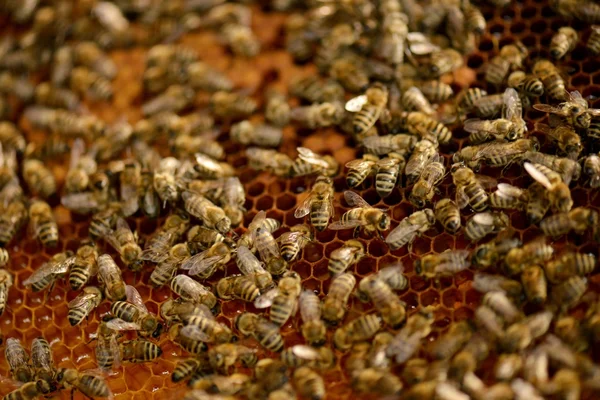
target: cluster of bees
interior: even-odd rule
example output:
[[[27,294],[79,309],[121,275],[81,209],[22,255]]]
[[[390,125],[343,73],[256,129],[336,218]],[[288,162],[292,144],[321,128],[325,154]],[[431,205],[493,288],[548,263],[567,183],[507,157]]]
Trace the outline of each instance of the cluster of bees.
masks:
[[[498,91],[494,95],[474,86],[455,94],[447,78],[463,67],[464,56],[474,50],[487,24],[478,6],[467,1],[423,5],[403,0],[336,2],[273,0],[272,9],[289,12],[284,29],[286,50],[297,63],[314,62],[320,74],[296,78],[289,83],[288,94],[300,100],[298,107],[281,91],[268,87],[262,104],[187,47],[169,43],[191,30],[214,29],[235,57],[255,57],[262,46],[250,28],[253,6],[216,0],[159,2],[130,1],[32,2],[0,1],[0,13],[30,28],[17,36],[5,35],[0,44],[0,246],[10,245],[24,227],[46,248],[56,248],[61,238],[52,207],[59,202],[73,213],[89,216],[89,237],[74,251],[58,252],[20,284],[35,292],[49,290],[63,278],[78,295],[67,306],[70,325],[82,325],[103,301],[110,301],[110,313],[102,316],[94,339],[97,366],[104,375],[124,363],[150,362],[163,354],[155,341],[163,334],[191,355],[179,361],[171,375],[173,382],[188,382],[185,400],[326,398],[325,372],[338,362],[335,352],[348,354],[343,364],[355,392],[414,399],[578,399],[584,390],[597,391],[600,367],[587,352],[600,340],[600,302],[586,293],[597,256],[568,250],[557,253],[547,239],[574,233],[600,241],[599,214],[593,207],[575,207],[569,184],[587,177],[590,188],[600,187],[600,156],[591,151],[600,135],[600,115],[578,91],[568,91],[559,69],[550,59],[528,60],[530,50],[519,41],[505,45],[486,67],[485,80]],[[408,247],[438,223],[451,235],[463,234],[475,247],[425,255],[414,261],[414,272],[436,282],[470,268],[477,270],[471,286],[484,295],[471,320],[457,322],[434,341],[427,340],[435,320],[432,306],[411,312],[397,293],[409,287],[402,263],[388,265],[358,281],[351,268],[368,254],[359,232],[385,242],[392,251]],[[100,374],[55,367],[50,345],[43,337],[32,340],[30,356],[17,338],[6,338],[4,351],[13,379],[22,385],[4,397],[9,400],[33,399],[63,388],[78,390],[88,397],[110,397],[109,385]],[[249,167],[282,178],[315,177],[306,200],[295,209],[294,217],[307,220],[280,234],[281,222],[260,210],[243,230],[246,192],[221,143],[223,129],[230,140],[244,147]],[[343,169],[335,157],[298,146],[295,158],[279,151],[288,124],[303,129],[340,128],[363,154],[345,165],[346,185],[357,190],[372,184],[382,199],[400,189],[415,209],[394,227],[390,212],[373,206],[352,189],[342,194],[350,209],[334,221],[335,179]],[[88,101],[107,102],[119,94],[111,85],[119,70],[106,50],[136,44],[149,45],[142,81],[145,97],[140,121],[107,123],[85,108]],[[302,276],[293,269],[304,248],[323,231],[353,229],[355,237],[330,253],[327,266],[332,280],[323,296],[302,287]],[[161,304],[158,316],[148,311],[139,292],[122,278],[122,266],[136,272],[152,268],[147,285],[170,288],[174,297]],[[600,22],[598,5],[584,0],[558,0],[551,5],[559,14],[593,23]],[[477,172],[521,164],[532,181],[527,189],[498,181]],[[577,31],[565,25],[551,38],[549,58],[563,59],[582,39]],[[540,238],[522,243],[503,210],[518,210],[544,233]],[[214,318],[221,302],[236,299],[268,314],[247,311],[236,315],[232,328]],[[7,249],[0,250],[0,314],[4,311],[14,281]],[[127,217],[166,218],[143,246]],[[299,312],[304,343],[287,347],[280,331]],[[545,137],[543,149],[524,117],[528,107],[548,114],[548,125],[538,123],[534,129]],[[25,125],[49,133],[44,143],[29,142],[14,122],[21,113]],[[453,142],[452,124],[469,133],[468,144],[451,155],[444,149]],[[57,180],[47,162],[71,154],[64,183]],[[350,320],[344,318],[353,299],[374,305],[374,311]],[[600,28],[593,26],[585,44],[592,55],[600,52]],[[492,368],[495,383],[489,385],[480,371],[491,354],[499,355]],[[198,94],[209,94],[208,110],[192,111]],[[239,272],[210,283],[215,272],[229,270],[233,262]],[[580,303],[587,307],[583,319],[567,314]],[[455,196],[444,195],[438,188],[448,177]],[[135,331],[135,338],[124,341],[124,331]],[[508,1],[494,0],[492,6],[507,6]],[[265,121],[256,123],[259,109]]]

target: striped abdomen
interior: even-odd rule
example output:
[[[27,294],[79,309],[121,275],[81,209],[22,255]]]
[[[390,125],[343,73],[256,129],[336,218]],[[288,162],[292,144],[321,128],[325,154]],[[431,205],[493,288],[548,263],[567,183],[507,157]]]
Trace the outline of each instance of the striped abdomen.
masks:
[[[487,209],[488,203],[488,195],[483,188],[479,183],[472,183],[465,186],[464,191],[466,195],[469,199],[469,203],[475,211],[482,211]]]

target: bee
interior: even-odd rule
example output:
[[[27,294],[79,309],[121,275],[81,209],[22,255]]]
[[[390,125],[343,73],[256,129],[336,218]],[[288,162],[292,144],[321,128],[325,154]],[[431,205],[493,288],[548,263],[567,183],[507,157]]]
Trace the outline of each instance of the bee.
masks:
[[[544,91],[544,86],[541,80],[535,76],[527,74],[522,71],[514,71],[508,76],[507,81],[507,86],[511,88],[515,89],[522,95],[533,97],[538,97],[543,95]]]
[[[435,203],[434,212],[435,217],[438,222],[443,226],[446,231],[453,234],[459,231],[461,227],[461,222],[460,211],[458,207],[455,202],[447,198],[439,200]]]
[[[279,331],[279,326],[274,323],[269,321],[258,315],[249,313],[242,313],[235,318],[235,326],[244,336],[252,336],[267,350],[275,352],[280,352],[283,348],[283,339]]]
[[[73,50],[72,46],[65,46],[60,47],[55,50],[53,57],[53,61],[50,76],[50,82],[57,87],[63,86],[66,82],[71,73],[73,66]]]
[[[154,236],[150,238],[146,244],[146,247],[138,259],[158,263],[167,259],[171,248],[189,228],[190,221],[186,214],[174,213],[167,217],[163,226],[158,229]]]
[[[299,306],[303,324],[302,325],[302,334],[307,342],[312,345],[319,346],[323,345],[325,343],[326,335],[326,327],[322,319],[322,307],[318,296],[311,291],[305,290],[300,294],[299,301]]]
[[[533,304],[542,304],[546,301],[547,295],[547,281],[542,268],[536,264],[525,268],[521,275],[521,279],[526,297]]]
[[[511,68],[520,68],[524,59],[528,56],[528,50],[521,42],[516,42],[518,43],[506,45],[502,47],[499,54],[491,59],[486,70],[485,79],[488,82],[494,85],[500,85],[505,79],[510,71]]]
[[[118,251],[124,264],[128,266],[133,271],[137,271],[141,270],[143,262],[139,258],[143,250],[139,247],[137,233],[133,233],[127,222],[123,218],[119,217],[116,223],[116,230],[114,231],[114,235],[105,236],[105,238],[110,245]]]
[[[547,189],[547,194],[551,207],[560,212],[567,212],[571,210],[573,203],[569,187],[562,179],[558,173],[540,164],[533,164],[526,162],[524,165],[527,172],[539,183]]]
[[[459,151],[454,154],[453,159],[454,163],[463,162],[470,168],[478,168],[484,163],[490,166],[496,167],[509,165],[520,160],[530,151],[537,151],[539,148],[539,142],[534,138],[527,138],[523,139],[518,139],[513,142],[495,141],[473,146],[464,147]]]
[[[230,329],[225,325],[218,322],[214,317],[208,308],[202,305],[192,305],[193,309],[191,313],[181,316],[186,325],[181,329],[181,333],[192,339],[203,342],[221,344],[228,343],[235,339]]]
[[[255,57],[260,51],[260,42],[250,28],[250,27],[243,24],[229,23],[222,27],[221,32],[225,42],[231,49],[234,55],[245,57]]]
[[[598,25],[592,25],[591,28],[591,32],[586,44],[587,49],[593,54],[595,55],[600,53],[600,30]]]
[[[23,178],[29,189],[34,195],[38,195],[45,199],[48,198],[56,193],[56,181],[51,171],[46,167],[42,161],[34,159],[27,159],[23,161]]]
[[[294,161],[290,169],[290,176],[295,177],[317,174],[322,174],[330,177],[336,175],[339,169],[339,163],[331,156],[327,155],[321,156],[304,147],[297,147],[298,156]]]
[[[412,151],[418,139],[412,135],[397,134],[395,135],[373,136],[369,136],[364,139],[362,143],[363,146],[368,153],[379,155],[386,155],[393,152],[403,155]]]
[[[242,345],[230,343],[223,343],[211,348],[208,352],[209,361],[213,369],[222,373],[227,373],[228,369],[235,364],[237,360],[240,360],[245,367],[253,367],[257,361],[256,350]]]
[[[290,81],[289,90],[292,95],[311,103],[330,103],[342,101],[344,97],[344,88],[336,81],[332,79],[328,79],[322,82],[317,76],[311,74],[305,77],[294,78]]]
[[[365,256],[364,246],[357,240],[349,240],[341,247],[335,250],[331,253],[328,265],[328,269],[332,275],[337,275],[344,272],[352,265],[356,263]]]
[[[571,126],[565,124],[561,124],[551,129],[548,125],[536,123],[535,128],[541,131],[554,142],[555,142],[562,153],[566,154],[569,159],[576,160],[583,149],[580,137]]]
[[[217,284],[216,289],[218,297],[225,300],[230,300],[235,298],[245,300],[243,301],[251,302],[255,301],[260,295],[260,290],[256,285],[253,278],[245,275],[239,275],[222,278]]]
[[[236,263],[240,272],[246,276],[250,277],[259,290],[264,290],[271,286],[273,282],[271,274],[266,270],[265,270],[260,262],[252,252],[245,246],[237,246],[237,252]]]
[[[591,154],[586,157],[584,161],[583,167],[584,173],[590,177],[589,183],[591,188],[595,188],[600,187],[600,157],[596,154]]]
[[[281,251],[281,255],[284,260],[288,262],[294,261],[300,252],[312,238],[312,234],[308,226],[302,224],[300,225],[296,225],[290,228],[290,232],[287,232],[281,235],[277,240],[280,241]]]
[[[53,255],[49,261],[45,263],[32,273],[30,277],[23,281],[23,285],[31,285],[32,291],[37,292],[42,290],[49,286],[53,287],[57,280],[65,276],[74,262],[75,258],[70,250]]]
[[[206,179],[210,180],[229,177],[234,175],[234,171],[231,165],[227,163],[223,162],[217,162],[210,157],[201,153],[196,153],[195,156],[196,163],[194,166],[194,171],[200,179]]]
[[[125,361],[129,361],[134,363],[138,363],[151,361],[159,357],[162,353],[161,348],[156,344],[146,340],[140,339],[131,340],[125,341],[119,344],[119,347],[121,355],[121,359]]]
[[[458,109],[461,114],[465,114],[471,111],[479,102],[483,98],[489,94],[486,91],[480,88],[474,87],[465,90],[459,94],[458,99]]]
[[[598,213],[594,210],[589,209],[582,207],[577,207],[566,213],[561,213],[550,216],[541,221],[540,227],[545,234],[549,236],[556,237],[569,233],[572,230],[581,235],[589,228],[597,226],[598,222]]]
[[[145,117],[151,116],[166,111],[177,112],[181,111],[190,105],[193,101],[195,97],[195,92],[191,87],[174,84],[170,86],[161,94],[144,103],[142,106],[142,112]]]
[[[532,163],[539,164],[551,169],[560,174],[565,184],[569,185],[573,179],[577,181],[581,174],[581,165],[576,161],[569,158],[555,156],[539,152],[527,152],[524,158]]]
[[[304,366],[320,370],[326,370],[331,368],[335,363],[335,357],[332,350],[327,347],[319,347],[317,348],[306,345],[296,345],[285,348],[281,354],[281,359],[286,366],[293,368]]]
[[[355,207],[342,215],[341,220],[333,223],[328,227],[333,230],[353,228],[356,236],[361,228],[372,235],[376,233],[381,237],[381,231],[385,231],[389,229],[390,225],[390,218],[386,213],[378,209],[374,208],[355,192],[345,191],[344,196],[348,205]]]
[[[550,45],[550,55],[555,59],[560,59],[570,52],[574,50],[577,44],[579,36],[576,30],[570,27],[566,26],[558,29],[558,31],[552,38]]]
[[[451,48],[443,49],[431,53],[429,64],[424,67],[423,74],[428,78],[436,78],[460,68],[464,63],[462,54]]]
[[[20,199],[16,199],[4,207],[2,215],[0,215],[0,245],[4,246],[12,241],[12,239],[15,235],[25,223],[28,217],[28,211],[24,204]]]
[[[469,119],[464,122],[464,129],[471,134],[469,137],[469,141],[474,144],[478,144],[486,141],[492,136],[499,140],[504,140],[513,141],[523,137],[524,133],[527,129],[522,117],[522,106],[516,90],[508,88],[502,97],[502,101],[500,104],[504,109],[503,118],[492,120],[482,120],[477,118]],[[479,104],[483,104],[483,98]]]
[[[508,216],[501,212],[485,212],[483,213],[477,213],[470,218],[465,225],[465,236],[472,241],[477,241],[490,234],[498,232],[510,226],[510,222]]]
[[[500,291],[505,293],[512,298],[520,298],[523,289],[520,282],[508,278],[500,275],[494,275],[481,273],[477,272],[474,277],[473,286],[477,291],[484,293],[495,291]]]
[[[9,121],[0,121],[0,142],[3,148],[10,151],[14,150],[17,154],[21,154],[25,151],[27,144],[25,139],[23,135],[13,123]]]
[[[69,81],[69,86],[72,91],[80,95],[85,95],[90,96],[91,99],[96,100],[110,101],[113,97],[113,91],[110,80],[106,78],[94,71],[82,66],[80,66],[72,69]]]
[[[14,278],[12,274],[8,271],[4,269],[0,269],[0,315],[2,315],[6,306],[10,289],[14,283]]]
[[[90,41],[78,42],[72,49],[73,55],[75,63],[85,66],[93,70],[97,73],[108,79],[114,79],[117,73],[117,68],[113,61],[108,57],[104,51],[100,49],[96,43]]]
[[[450,366],[448,372],[448,376],[452,379],[457,379],[462,381],[467,374],[475,371],[480,363],[489,355],[490,349],[487,338],[485,338],[479,334],[474,334],[464,348],[455,355],[450,362]]]
[[[579,320],[571,316],[558,317],[555,323],[553,332],[563,341],[569,343],[575,352],[582,352],[588,349],[589,344],[583,330],[584,329]]]
[[[114,301],[111,306],[111,313],[116,317],[108,322],[109,328],[117,330],[137,330],[140,335],[145,336],[151,335],[155,338],[159,336],[162,330],[162,324],[160,324],[155,316],[149,313],[138,292],[131,286],[126,286],[127,296],[127,301]]]
[[[14,338],[6,338],[5,357],[10,369],[11,375],[14,380],[25,383],[31,381],[34,376],[34,371],[29,364],[29,355],[23,347],[18,339]]]
[[[352,385],[354,389],[360,393],[376,393],[383,396],[390,395],[397,395],[402,389],[402,383],[400,379],[388,371],[374,368],[366,368],[359,371],[353,376]]]
[[[249,164],[253,169],[261,171],[264,170],[268,171],[280,177],[285,177],[289,176],[291,168],[294,162],[290,157],[285,154],[269,149],[263,149],[255,147],[250,147],[246,149],[246,154]]]
[[[368,302],[370,298],[369,291],[370,280],[374,279],[378,279],[387,285],[391,290],[396,291],[404,290],[408,285],[408,279],[403,275],[404,269],[403,264],[399,263],[394,265],[388,266],[381,269],[375,273],[366,277],[361,280],[356,292],[356,296],[363,302]]]
[[[453,357],[471,338],[475,329],[469,321],[460,321],[450,326],[449,330],[429,346],[429,350],[428,352],[435,360],[447,360]]]
[[[296,313],[298,306],[298,301],[301,291],[301,277],[295,271],[289,271],[284,274],[277,287],[264,294],[255,300],[255,307],[262,308],[270,307],[270,320],[278,326],[283,326],[288,319]]]
[[[414,185],[409,197],[410,202],[416,207],[420,208],[424,207],[427,202],[431,202],[435,191],[435,187],[443,180],[446,170],[443,164],[443,158],[437,153],[430,161],[422,172],[417,181]]]
[[[204,181],[193,181],[188,184],[188,190],[195,192],[200,193],[216,204],[222,207],[226,215],[230,218],[232,225],[237,226],[241,224],[245,210],[244,205],[246,199],[243,186],[238,177],[229,177],[208,182]]]
[[[451,276],[459,272],[464,270],[470,266],[470,262],[469,258],[470,252],[463,250],[447,250],[442,253],[426,255],[420,259],[415,261],[415,271],[418,275],[422,275],[429,279],[437,278],[441,276]]]
[[[282,275],[286,270],[288,265],[286,261],[281,257],[278,245],[271,232],[266,228],[262,226],[262,221],[266,219],[266,214],[264,211],[260,211],[254,219],[251,225],[251,233],[252,241],[263,262],[265,262],[267,271],[273,275]]]
[[[155,191],[163,202],[163,208],[167,203],[174,204],[179,200],[180,193],[177,186],[175,174],[177,170],[181,165],[180,161],[172,157],[168,157],[163,159],[162,159],[158,168],[154,173],[153,180],[153,185]]]
[[[413,152],[410,156],[406,165],[405,172],[409,183],[413,183],[418,179],[429,164],[435,160],[439,161],[438,147],[436,143],[426,139],[417,142]]]
[[[393,358],[396,362],[401,364],[405,362],[419,349],[421,340],[431,333],[432,325],[434,321],[434,316],[427,307],[414,314],[409,317],[406,324],[392,339],[385,350],[386,357]]]
[[[269,90],[266,94],[265,117],[266,120],[275,126],[281,128],[285,126],[289,123],[290,115],[290,107],[285,96],[281,93],[275,90]]]
[[[371,154],[364,154],[361,159],[352,160],[344,165],[349,169],[349,170],[346,176],[346,180],[349,187],[355,188],[362,184],[367,177],[371,175],[377,171],[377,162],[379,161],[379,157]]]
[[[351,348],[352,344],[358,342],[368,340],[374,336],[381,328],[382,322],[382,318],[374,314],[365,314],[353,320],[344,326],[341,327],[336,330],[333,337],[333,341],[336,348],[340,350],[346,350]]]
[[[56,390],[54,383],[54,378],[55,370],[53,358],[49,343],[42,337],[38,337],[33,340],[31,346],[31,360],[36,382],[43,381],[42,386],[47,386],[48,390],[46,391],[52,391]]]
[[[206,344],[202,341],[195,339],[196,335],[197,329],[195,329],[190,332],[183,332],[184,325],[178,323],[173,325],[169,328],[168,335],[171,340],[172,340],[185,350],[193,354],[198,355],[202,354],[206,352],[207,348]]]
[[[558,70],[554,64],[551,61],[542,59],[537,61],[534,65],[532,69],[533,74],[539,78],[542,82],[546,93],[551,97],[560,100],[565,100],[566,96],[565,83]]]
[[[567,310],[579,302],[579,301],[588,288],[588,282],[587,278],[579,276],[572,276],[561,283],[552,287],[551,294],[553,303],[562,310]]]
[[[319,374],[308,367],[304,366],[298,368],[294,371],[293,378],[294,384],[301,396],[316,400],[324,399],[326,393],[324,380]]]
[[[58,227],[50,206],[42,200],[38,200],[31,203],[29,210],[29,214],[35,237],[38,238],[44,247],[53,248],[57,246],[59,237],[58,232]]]
[[[223,209],[213,204],[212,202],[201,195],[190,191],[184,191],[182,194],[185,210],[190,214],[201,220],[207,228],[215,229],[221,233],[224,234],[230,231],[231,227],[231,220],[226,215]]]
[[[345,107],[347,111],[354,112],[355,114],[353,118],[353,127],[355,135],[361,135],[375,125],[386,105],[388,100],[388,91],[386,87],[377,83],[366,90],[365,94],[354,98],[347,102]]]
[[[182,381],[195,376],[203,376],[212,373],[213,371],[208,362],[208,355],[205,353],[193,358],[190,358],[178,361],[171,376],[171,380],[175,383]]]
[[[390,195],[396,185],[396,183],[406,163],[404,158],[400,153],[392,152],[385,157],[377,161],[375,165],[376,170],[375,183],[377,192],[380,197],[384,198]]]
[[[354,93],[364,91],[369,86],[369,76],[363,61],[355,55],[351,54],[347,54],[333,60],[329,69],[329,76],[337,80],[347,91]]]
[[[521,247],[516,247],[509,250],[504,259],[505,265],[505,272],[509,275],[516,275],[523,271],[524,268],[530,265],[534,265],[548,262],[553,257],[554,250],[551,246],[547,244],[543,238],[540,238],[527,243]]]
[[[491,308],[485,305],[480,305],[475,311],[475,318],[479,326],[485,330],[486,334],[490,334],[495,338],[500,338],[503,334],[503,327],[504,323],[500,316],[495,313]]]
[[[170,248],[167,259],[160,262],[158,264],[152,272],[150,276],[150,283],[155,287],[160,287],[167,283],[172,279],[180,265],[191,256],[189,248],[186,243],[180,243]]]
[[[282,140],[283,133],[281,129],[267,124],[253,125],[249,120],[245,120],[232,125],[230,133],[232,140],[233,140],[244,145],[255,145],[265,147],[278,147]]]
[[[402,97],[402,101],[403,109],[407,111],[418,111],[428,115],[433,115],[435,111],[423,93],[418,87],[412,86],[405,91]]]
[[[434,103],[438,103],[445,102],[453,96],[453,90],[451,86],[445,83],[438,80],[430,80],[424,82],[419,85],[419,88],[425,97],[430,101]]]
[[[109,397],[111,394],[110,390],[104,379],[98,376],[89,374],[81,373],[75,369],[59,368],[55,376],[55,380],[64,387],[68,389],[71,388],[76,389],[86,396],[91,397]]]
[[[238,247],[244,246],[248,248],[254,248],[255,232],[260,228],[265,230],[272,234],[279,229],[281,225],[279,221],[273,218],[266,218],[266,211],[259,211],[254,217],[249,225],[247,230],[240,238],[237,243]]]
[[[239,119],[244,118],[254,113],[257,108],[257,104],[254,100],[239,93],[222,91],[217,91],[211,95],[209,106],[215,116],[221,119]]]
[[[544,264],[546,275],[549,281],[556,284],[563,282],[573,275],[586,275],[590,273],[595,269],[596,261],[596,257],[592,254],[587,254],[568,252],[562,255],[556,260],[549,261]]]
[[[107,254],[104,254],[99,256],[97,260],[99,279],[104,284],[104,291],[106,298],[112,301],[119,301],[126,298],[126,286],[121,275],[121,271],[114,261],[111,256]]]
[[[365,285],[361,283],[360,288],[371,300],[375,307],[381,315],[384,323],[393,328],[396,328],[406,321],[406,311],[405,304],[395,295],[390,286],[388,286],[386,282],[377,278],[369,279]]]
[[[217,304],[217,300],[213,293],[202,284],[185,275],[176,275],[171,282],[171,289],[183,299],[186,300],[191,301],[197,304],[203,304],[212,309]]]
[[[412,251],[412,244],[414,240],[432,227],[435,222],[434,212],[429,208],[415,212],[403,219],[395,229],[391,231],[385,240],[391,250],[396,250],[409,243],[409,251]]]
[[[67,304],[69,309],[68,316],[69,321],[72,327],[73,326],[80,324],[84,318],[87,318],[92,311],[98,306],[103,299],[103,292],[98,288],[93,286],[89,286],[84,288],[82,293],[81,293],[74,299]]]
[[[107,208],[97,213],[92,216],[89,228],[89,234],[92,239],[102,238],[112,233],[115,225],[120,213],[121,207],[120,203],[111,203]]]
[[[186,234],[187,241],[187,245],[193,255],[194,254],[206,250],[214,245],[214,244],[224,242],[229,242],[230,239],[224,236],[216,230],[206,228],[195,224]],[[235,246],[232,243],[231,246]]]
[[[501,260],[503,260],[508,253],[514,248],[520,247],[522,243],[518,238],[513,238],[509,230],[500,233],[497,237],[486,243],[477,246],[472,253],[471,262],[474,266],[483,269],[497,264]],[[508,235],[502,233],[504,232],[509,233]]]
[[[553,317],[553,313],[549,311],[543,311],[530,315],[525,319],[512,324],[506,330],[503,337],[500,339],[500,344],[505,352],[512,353],[527,348],[534,340],[544,335],[548,330]]]
[[[97,164],[94,158],[91,154],[85,154],[85,143],[81,138],[77,138],[73,143],[71,150],[70,166],[65,179],[66,190],[70,193],[74,193],[81,192],[87,189],[90,184],[90,176],[97,171]]]
[[[453,181],[456,187],[456,203],[461,209],[469,205],[476,211],[484,211],[488,205],[489,197],[484,188],[484,184],[486,181],[477,176],[470,168],[463,164],[454,164],[452,167],[452,175]]]
[[[334,277],[330,285],[329,290],[324,300],[322,309],[323,319],[333,324],[340,322],[343,318],[346,312],[346,308],[349,298],[356,283],[355,277],[350,273],[343,273]]]

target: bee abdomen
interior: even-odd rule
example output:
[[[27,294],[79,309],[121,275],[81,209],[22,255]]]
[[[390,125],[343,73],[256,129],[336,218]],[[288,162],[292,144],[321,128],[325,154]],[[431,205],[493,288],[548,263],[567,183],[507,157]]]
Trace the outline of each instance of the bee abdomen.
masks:
[[[73,308],[68,310],[68,318],[71,325],[72,326],[78,325],[87,315],[87,314],[83,309],[77,308]]]
[[[83,375],[80,379],[80,385],[78,385],[78,389],[84,394],[90,397],[109,397],[110,391],[105,381],[98,377],[91,375]]]
[[[365,105],[362,109],[355,114],[353,121],[353,129],[356,134],[360,134],[366,131],[375,123],[378,116],[375,109],[369,105]]]
[[[71,269],[69,277],[69,283],[72,289],[76,291],[81,289],[87,282],[89,278],[89,273],[85,267],[77,265],[74,265]]]
[[[59,234],[58,233],[58,228],[55,223],[51,222],[42,225],[38,230],[37,235],[42,244],[47,247],[55,247],[58,243]]]
[[[271,332],[273,333],[262,335],[258,335],[257,339],[261,344],[263,346],[269,350],[275,352],[280,352],[283,348],[283,339],[279,332]]]
[[[271,307],[270,312],[270,320],[281,327],[289,318],[293,310],[294,305],[293,301],[285,296],[280,295],[275,298]]]
[[[190,359],[183,362],[178,363],[174,370],[172,374],[172,381],[176,383],[188,378],[200,367],[200,361],[195,359]]]
[[[376,189],[378,194],[382,197],[386,197],[390,195],[396,184],[398,176],[398,172],[393,170],[380,170],[376,175]]]

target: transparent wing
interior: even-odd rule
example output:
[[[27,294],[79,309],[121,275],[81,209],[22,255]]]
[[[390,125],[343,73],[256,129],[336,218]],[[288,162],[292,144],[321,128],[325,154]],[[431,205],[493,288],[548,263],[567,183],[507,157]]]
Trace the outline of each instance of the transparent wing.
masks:
[[[358,194],[355,192],[349,191],[345,191],[344,193],[344,197],[346,201],[350,206],[355,207],[367,208],[371,208],[371,205],[366,201]]]
[[[262,272],[265,270],[262,267],[261,263],[255,255],[245,246],[239,246],[237,249],[238,267],[244,275],[249,275],[256,272]]]
[[[156,263],[161,262],[167,259],[173,237],[174,237],[175,233],[171,231],[167,231],[159,234],[155,237],[150,240],[148,246],[140,255],[139,259],[149,261]]]
[[[307,345],[293,345],[292,350],[293,354],[298,357],[305,360],[317,360],[321,358],[319,351],[312,347]]]
[[[265,241],[264,245],[259,247],[258,250],[261,260],[265,261],[275,257],[279,257],[280,253],[279,248],[275,240],[269,240]]]
[[[283,234],[276,240],[279,242],[289,241],[293,242],[297,242],[306,240],[306,237],[304,232],[287,232]]]
[[[363,147],[367,148],[376,149],[376,154],[387,154],[395,150],[392,146],[391,141],[384,141],[385,138],[381,136],[369,136],[364,139],[362,143]]]
[[[464,188],[463,186],[460,186],[456,188],[456,192],[455,199],[458,207],[461,209],[465,208],[469,203],[469,198],[467,194],[465,193]]]
[[[579,91],[576,90],[569,93],[568,94],[568,99],[572,102],[576,103],[577,104],[582,108],[587,109],[588,107],[588,102],[584,99]]]
[[[263,222],[266,218],[266,211],[262,210],[261,209],[255,216],[250,224],[248,228],[251,232],[253,232],[260,227]]]
[[[224,191],[223,195],[227,203],[231,205],[243,205],[245,201],[245,195],[244,188],[240,181],[238,177],[230,177],[225,180]]]
[[[439,254],[440,257],[444,260],[450,260],[463,259],[463,260],[468,258],[470,254],[470,250],[455,250],[451,251],[443,251],[445,252]]]
[[[189,275],[195,275],[203,273],[210,269],[214,264],[222,258],[222,256],[214,256],[208,257],[208,251],[210,250],[206,250],[193,256],[188,259],[182,264],[180,268],[184,270],[189,270]]]
[[[365,160],[361,159],[357,159],[349,162],[345,164],[346,167],[350,169],[358,171],[362,173],[369,171],[372,167],[373,165],[373,161]]]
[[[135,287],[134,287],[130,285],[126,285],[126,295],[127,301],[133,304],[147,313],[148,313],[148,311],[145,305],[141,296]]]
[[[532,164],[527,162],[524,165],[524,166],[526,170],[532,178],[542,185],[548,189],[552,188],[552,184],[547,177]]]
[[[254,306],[259,309],[266,308],[270,307],[273,303],[273,301],[277,295],[279,295],[280,292],[278,287],[275,287],[256,298],[254,302]]]
[[[411,235],[418,231],[421,227],[421,225],[414,225],[400,224],[394,230],[390,232],[386,239],[386,243],[392,243],[397,241],[403,238],[408,235]]]
[[[53,263],[49,262],[44,264],[39,268],[27,279],[22,283],[25,285],[30,285],[39,282],[52,275],[61,275],[67,273],[69,269],[75,260],[75,255],[62,262],[58,263]]]
[[[492,214],[490,213],[480,213],[476,214],[472,217],[474,222],[481,225],[492,226],[494,223],[494,218]]]
[[[210,290],[205,287],[200,283],[185,275],[177,275],[174,279],[175,283],[180,287],[182,291],[192,297],[198,296],[199,295],[211,293]]]
[[[196,163],[206,169],[212,170],[213,171],[220,170],[221,167],[218,162],[213,159],[212,158],[201,153],[196,153],[195,155]]]
[[[138,211],[139,207],[138,187],[136,185],[129,183],[122,183],[120,189],[120,194],[123,205],[122,208],[123,215],[130,216],[134,214]]]
[[[464,121],[464,130],[470,133],[485,132],[492,133],[496,133],[490,129],[490,125],[488,120],[482,120],[478,118],[472,118]]]
[[[121,363],[121,356],[120,347],[117,341],[117,336],[115,335],[111,335],[109,340],[108,347],[110,351],[113,356],[113,367],[118,368],[120,367]]]
[[[352,254],[356,252],[358,248],[354,247],[342,247],[333,251],[332,254],[334,253],[336,254],[336,258],[341,259],[346,259],[352,256]]]
[[[314,198],[312,194],[309,194],[308,196],[300,206],[295,210],[294,215],[295,218],[302,218],[307,215],[309,214],[311,205]]]
[[[33,367],[36,368],[49,369],[53,367],[53,360],[52,353],[50,348],[45,346],[40,340],[34,339],[31,346],[31,358]]]
[[[348,220],[344,221],[340,220],[341,221],[335,221],[328,225],[328,228],[332,230],[340,230],[354,228],[363,224],[361,220]]]
[[[417,154],[413,154],[409,159],[406,165],[405,170],[405,175],[413,175],[415,171],[420,169],[436,154],[435,149],[430,150],[426,150],[421,152]]]
[[[353,98],[346,102],[345,107],[346,111],[354,113],[360,111],[364,105],[368,102],[367,96],[365,95],[360,95]]]
[[[114,318],[109,321],[106,324],[108,328],[118,331],[131,330],[139,330],[141,327],[137,323],[125,321],[119,318]]]
[[[212,337],[202,330],[199,326],[195,325],[188,325],[181,328],[180,333],[184,336],[194,340],[205,342],[211,342]]]
[[[512,88],[507,88],[504,93],[503,98],[503,103],[505,111],[505,118],[509,120],[519,119],[522,118],[522,112],[521,101],[518,94],[516,90]]]
[[[476,178],[481,185],[485,188],[488,189],[495,188],[498,184],[497,180],[495,178],[485,175],[476,174]]]
[[[386,158],[382,159],[377,162],[377,167],[380,168],[390,168],[395,166],[399,164],[400,160],[393,158]]]
[[[512,185],[505,183],[499,183],[498,188],[496,192],[500,197],[505,198],[519,198],[524,195],[524,191],[522,189]]]
[[[94,301],[97,294],[91,293],[82,293],[67,304],[70,309],[84,307],[90,312],[93,307]]]
[[[115,235],[114,231],[111,232],[111,233],[105,236],[104,235],[104,240],[112,247],[118,252],[121,253],[121,246]]]
[[[71,148],[70,161],[70,169],[76,168],[78,164],[81,157],[85,152],[85,143],[82,138],[78,138],[74,140],[74,141]]]
[[[61,197],[61,204],[68,209],[74,211],[82,213],[88,213],[98,208],[99,204],[95,194],[91,192],[81,192],[79,193],[73,193],[67,194]]]
[[[297,150],[299,154],[299,158],[311,164],[323,167],[324,168],[328,168],[329,164],[319,155],[307,148],[302,147],[298,147]]]
[[[539,111],[556,114],[563,115],[567,115],[567,111],[564,108],[552,106],[547,104],[536,104],[532,106],[534,107],[533,108]]]

